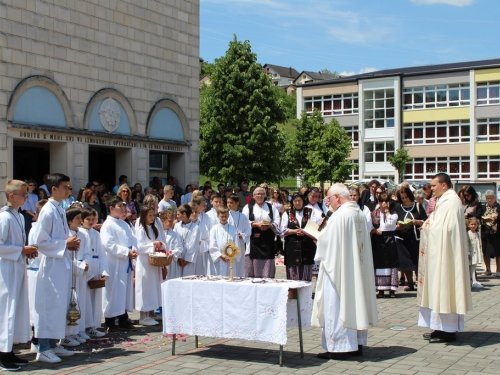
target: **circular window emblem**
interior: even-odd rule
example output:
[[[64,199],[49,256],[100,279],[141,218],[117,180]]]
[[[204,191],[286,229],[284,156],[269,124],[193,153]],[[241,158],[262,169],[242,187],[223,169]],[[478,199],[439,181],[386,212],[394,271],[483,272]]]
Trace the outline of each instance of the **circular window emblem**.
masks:
[[[118,128],[120,123],[121,115],[120,109],[118,104],[115,100],[111,98],[106,98],[102,103],[99,110],[99,116],[101,124],[106,131],[110,132],[114,132]]]

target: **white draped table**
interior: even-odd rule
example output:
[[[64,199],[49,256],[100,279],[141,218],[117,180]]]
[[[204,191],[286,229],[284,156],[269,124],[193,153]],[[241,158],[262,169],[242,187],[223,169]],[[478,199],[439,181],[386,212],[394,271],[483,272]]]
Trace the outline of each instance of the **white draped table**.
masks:
[[[197,336],[248,340],[280,344],[280,365],[282,365],[282,350],[287,341],[287,327],[299,327],[300,350],[303,356],[302,327],[310,327],[312,307],[312,284],[308,282],[271,279],[244,279],[231,282],[215,277],[192,277],[173,279],[162,283],[163,332],[167,334],[182,334],[195,335],[197,348]],[[289,290],[296,290],[297,299],[289,299]],[[175,336],[172,346],[172,354],[175,354]]]

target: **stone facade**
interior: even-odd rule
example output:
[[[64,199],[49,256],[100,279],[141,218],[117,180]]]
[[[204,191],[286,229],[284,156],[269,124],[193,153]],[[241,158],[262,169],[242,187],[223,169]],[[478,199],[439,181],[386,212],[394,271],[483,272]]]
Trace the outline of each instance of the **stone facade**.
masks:
[[[158,103],[167,102],[178,115],[183,128],[184,141],[175,143],[177,147],[169,172],[177,176],[182,184],[199,181],[199,0],[3,0],[0,4],[0,185],[2,190],[7,180],[15,177],[13,150],[20,126],[15,124],[14,115],[16,97],[22,94],[21,85],[38,85],[49,88],[58,97],[67,98],[61,102],[66,120],[66,129],[75,135],[84,135],[88,128],[89,104],[106,90],[119,96],[130,123],[130,137],[146,141],[149,136],[148,124],[153,111],[158,110]],[[88,181],[88,144],[76,138],[61,155],[69,155],[66,162],[57,162],[51,153],[50,172],[60,172],[68,174],[77,188]],[[117,160],[114,175],[127,174],[130,183],[139,182],[144,185],[149,182],[148,147],[136,149],[131,145],[131,164],[120,167],[121,161]],[[36,130],[44,134],[45,128],[36,124],[24,124],[24,129]],[[170,144],[167,136],[157,144]],[[113,137],[104,131],[101,137]],[[51,170],[62,166],[64,170]]]

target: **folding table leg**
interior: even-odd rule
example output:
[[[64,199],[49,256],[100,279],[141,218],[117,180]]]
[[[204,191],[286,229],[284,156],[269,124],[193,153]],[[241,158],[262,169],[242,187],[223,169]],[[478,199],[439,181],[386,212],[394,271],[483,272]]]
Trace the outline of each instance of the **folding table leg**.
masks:
[[[283,367],[283,345],[280,345],[279,360],[279,366],[282,367]]]
[[[302,329],[301,314],[300,304],[299,293],[299,289],[297,289],[296,300],[297,298],[297,304],[298,322],[299,336],[300,352],[301,358],[304,358],[303,345]]]
[[[198,337],[199,336],[195,335],[195,348],[198,348]]]
[[[172,355],[175,355],[175,351],[176,339],[176,334],[173,334],[172,340],[173,338],[172,345]]]

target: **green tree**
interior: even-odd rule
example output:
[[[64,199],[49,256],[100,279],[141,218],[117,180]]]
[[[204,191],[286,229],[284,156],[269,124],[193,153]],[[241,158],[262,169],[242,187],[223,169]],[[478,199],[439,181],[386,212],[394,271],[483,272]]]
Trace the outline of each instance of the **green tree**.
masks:
[[[275,92],[281,106],[284,108],[285,112],[286,120],[296,119],[296,111],[297,105],[296,107],[297,101],[296,92],[289,94],[282,87],[276,86],[272,86],[272,88]]]
[[[335,71],[330,71],[330,70],[326,68],[319,71],[323,74],[328,74],[332,76],[334,78],[338,78],[340,77],[338,73]]]
[[[202,89],[200,104],[200,172],[213,180],[239,182],[246,181],[256,181],[277,182],[281,175],[281,163],[285,140],[283,134],[277,129],[277,123],[285,121],[285,111],[272,87],[271,81],[258,62],[256,54],[252,53],[250,43],[238,41],[235,35],[224,57],[215,60],[211,77],[211,85]]]
[[[212,71],[213,71],[214,64],[206,62],[204,59],[200,57],[199,59],[200,61],[200,79],[206,76],[211,76]]]
[[[398,171],[399,183],[403,181],[406,168],[406,164],[410,163],[413,159],[410,157],[407,149],[402,148],[397,150],[393,156],[388,159],[391,165]]]
[[[330,123],[326,123],[320,112],[315,110],[309,117],[305,112],[302,112],[301,117],[296,124],[297,129],[293,145],[290,149],[291,156],[289,157],[298,168],[298,173],[303,179],[309,183],[314,183],[327,181],[336,182],[343,182],[348,179],[353,168],[356,168],[348,158],[352,149],[352,139],[348,134],[338,123],[334,118]]]

